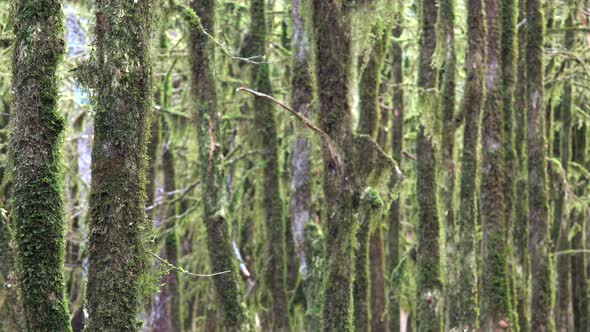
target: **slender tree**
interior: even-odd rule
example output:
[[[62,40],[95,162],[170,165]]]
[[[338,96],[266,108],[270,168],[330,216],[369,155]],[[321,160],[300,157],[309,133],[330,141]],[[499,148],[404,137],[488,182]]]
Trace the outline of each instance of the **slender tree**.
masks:
[[[267,250],[268,260],[265,278],[270,291],[272,322],[272,329],[276,331],[285,331],[289,329],[289,323],[286,288],[286,238],[284,210],[279,180],[280,171],[278,150],[279,144],[273,104],[259,97],[254,97],[253,109],[254,114],[257,145],[263,152],[264,163],[262,174],[262,179],[259,185],[264,219],[266,224],[267,236]],[[252,0],[250,10],[250,25],[248,47],[248,55],[266,57],[267,34],[266,0]],[[251,81],[257,91],[266,94],[272,94],[269,65],[266,61],[253,67]]]
[[[93,90],[95,109],[95,131],[92,153],[92,178],[90,198],[90,227],[87,299],[88,319],[86,327],[89,331],[136,331],[139,327],[136,317],[141,307],[139,299],[148,264],[145,240],[146,230],[151,226],[146,222],[145,207],[146,147],[147,141],[148,120],[152,102],[150,49],[150,33],[152,1],[133,2],[120,0],[97,0],[95,4],[96,19],[95,34],[96,41],[94,60],[82,74],[82,78]]]
[[[393,158],[401,168],[402,162],[403,136],[404,102],[403,75],[403,52],[400,42],[395,40],[391,43],[392,75],[392,80],[394,85],[392,95],[393,112],[392,116],[391,137],[391,149]],[[391,277],[399,263],[399,248],[401,221],[401,199],[398,195],[390,204],[388,217],[389,225],[389,229],[387,237],[388,241],[388,258],[387,275]],[[396,332],[400,330],[400,284],[394,284],[392,281],[389,285],[389,329]],[[396,15],[394,23],[393,34],[393,38],[400,38],[402,34],[403,24],[403,5],[399,1],[396,10]],[[392,183],[389,188],[393,188],[394,184]]]
[[[565,186],[569,172],[571,149],[573,106],[573,88],[571,80],[566,80],[563,85],[563,89],[560,114],[561,118],[560,161],[563,172],[561,174],[563,181],[557,181],[558,194],[553,213],[553,221],[559,229],[559,233],[557,243],[557,251],[561,251],[569,249],[570,245],[569,235],[570,225],[570,216],[567,212],[568,196]],[[556,323],[558,330],[564,332],[573,330],[572,303],[572,289],[570,273],[571,258],[566,255],[557,255],[556,260],[557,276],[558,286],[556,304]],[[572,27],[576,9],[573,0],[568,0],[568,12],[565,24],[566,27]],[[575,32],[571,29],[565,31],[565,48],[569,50],[573,49],[575,45]],[[565,68],[571,67],[566,62]]]
[[[199,143],[200,176],[202,189],[203,207],[203,220],[207,230],[207,238],[210,264],[213,272],[231,271],[217,277],[213,280],[223,312],[225,328],[230,331],[244,331],[250,328],[245,309],[243,294],[240,286],[238,265],[232,249],[231,224],[225,213],[225,196],[223,190],[224,172],[223,165],[221,129],[221,121],[218,106],[214,67],[214,53],[213,42],[205,32],[214,31],[215,21],[215,1],[194,1],[190,3],[192,10],[185,9],[184,13],[189,21],[191,26],[189,42],[191,73],[191,92],[196,105],[194,117]]]
[[[362,148],[359,152],[359,163],[356,168],[360,178],[359,191],[363,191],[361,198],[359,220],[360,224],[357,236],[358,247],[356,252],[354,294],[355,327],[357,331],[380,330],[385,330],[385,315],[384,262],[380,220],[383,203],[377,191],[371,187],[379,185],[379,176],[373,182],[364,177],[372,172],[375,150]],[[388,34],[384,32],[383,22],[378,20],[372,28],[373,39],[366,64],[361,61],[362,74],[360,80],[359,90],[360,100],[360,114],[357,132],[376,139],[379,125],[379,89],[382,65],[387,42]]]
[[[418,71],[419,104],[421,108],[422,122],[419,126],[416,141],[416,187],[418,211],[417,246],[417,312],[415,317],[418,330],[423,331],[442,331],[442,284],[440,268],[440,223],[438,212],[436,181],[436,169],[437,165],[432,137],[435,133],[435,124],[431,113],[437,112],[434,89],[436,85],[436,73],[431,66],[436,42],[435,24],[437,15],[437,5],[435,1],[423,0],[420,7],[420,45]],[[429,125],[430,132],[426,132],[425,124]]]
[[[478,161],[479,129],[481,112],[484,100],[484,83],[486,56],[485,43],[485,21],[482,0],[468,0],[467,5],[467,33],[468,47],[465,61],[466,81],[462,107],[462,112],[464,120],[463,147],[461,167],[459,215],[458,225],[460,237],[459,246],[461,261],[459,275],[460,284],[459,309],[460,317],[458,326],[460,330],[474,330],[478,327],[477,310],[478,303],[477,280],[476,245],[475,233],[477,220],[476,192]]]
[[[551,260],[549,252],[550,243],[548,223],[547,163],[546,158],[547,154],[545,132],[545,120],[543,112],[544,96],[543,80],[544,75],[543,70],[544,20],[542,0],[527,0],[526,9],[527,20],[526,53],[527,99],[528,132],[527,137],[529,212],[529,236],[528,247],[530,255],[532,296],[531,313],[531,323],[530,327],[532,331],[551,331],[555,329],[552,312],[552,301]]]
[[[515,106],[514,111],[515,123],[515,145],[518,162],[517,167],[515,214],[513,226],[514,237],[513,242],[515,258],[515,263],[518,272],[515,277],[517,287],[516,306],[520,331],[530,331],[530,316],[529,312],[530,304],[530,294],[529,289],[530,269],[527,243],[528,239],[528,202],[527,179],[526,134],[527,111],[526,104],[527,100],[526,91],[526,54],[525,50],[526,38],[526,24],[521,24],[526,18],[526,0],[519,0],[518,4],[519,8],[518,22],[520,27],[518,31],[518,64],[517,81],[515,89]]]
[[[11,216],[16,246],[17,277],[22,299],[27,331],[71,331],[64,282],[64,205],[62,196],[63,184],[61,169],[61,148],[64,120],[57,107],[58,95],[57,68],[64,55],[64,34],[62,2],[57,0],[26,0],[13,3],[13,31],[15,36],[12,68],[13,124],[10,142],[10,154],[14,189]]]

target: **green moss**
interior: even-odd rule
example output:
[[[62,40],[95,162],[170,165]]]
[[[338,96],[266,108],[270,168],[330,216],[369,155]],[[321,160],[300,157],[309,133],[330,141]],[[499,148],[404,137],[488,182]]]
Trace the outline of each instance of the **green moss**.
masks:
[[[147,231],[151,228],[144,211],[146,199],[145,189],[147,161],[146,151],[150,113],[153,99],[151,88],[150,29],[152,21],[152,4],[148,2],[131,3],[127,1],[111,0],[95,2],[96,20],[95,32],[96,46],[90,66],[96,70],[89,87],[95,112],[95,133],[92,154],[92,180],[90,198],[90,224],[88,285],[87,296],[88,319],[86,329],[90,331],[137,331],[140,326],[137,316],[141,308],[140,299],[148,288],[147,281],[153,279],[149,274],[146,241]]]
[[[10,156],[13,169],[14,189],[11,216],[16,246],[17,275],[21,293],[27,330],[32,331],[71,331],[67,306],[63,273],[64,257],[64,230],[63,183],[61,171],[61,149],[64,120],[57,108],[58,90],[56,71],[64,52],[62,5],[60,1],[39,1],[21,1],[13,3],[12,12],[15,37],[12,78],[14,114],[13,121],[14,125],[10,145]]]
[[[214,282],[220,304],[223,309],[223,326],[230,331],[246,331],[250,329],[245,306],[243,291],[240,284],[238,267],[231,244],[232,239],[230,223],[226,216],[225,197],[223,190],[224,172],[223,165],[221,129],[221,121],[217,106],[217,95],[214,68],[214,50],[211,38],[200,28],[191,23],[189,43],[191,71],[191,92],[196,104],[194,115],[199,143],[200,176],[201,180],[203,204],[203,219],[207,232],[207,239],[211,269],[216,272],[230,270],[231,272],[215,277]],[[193,19],[199,19],[205,31],[214,31],[215,17],[215,0],[207,1],[191,1],[191,10],[187,11]]]

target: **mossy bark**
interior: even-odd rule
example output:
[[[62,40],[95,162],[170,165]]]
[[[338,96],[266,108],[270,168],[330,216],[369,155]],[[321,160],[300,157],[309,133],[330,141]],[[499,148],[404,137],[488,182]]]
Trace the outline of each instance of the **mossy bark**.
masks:
[[[323,330],[328,331],[353,331],[352,315],[353,316],[352,288],[354,276],[354,259],[353,242],[356,231],[356,223],[352,213],[358,204],[353,198],[354,165],[353,164],[353,140],[351,107],[349,103],[351,66],[351,28],[345,1],[318,0],[313,2],[313,22],[315,33],[316,71],[318,86],[319,107],[318,111],[320,128],[330,136],[335,150],[339,157],[334,161],[326,146],[323,147],[324,179],[324,195],[329,198],[326,202],[326,263],[327,271],[323,310]]]
[[[291,197],[290,204],[293,240],[296,253],[299,259],[299,270],[303,285],[306,303],[305,324],[308,331],[318,331],[321,326],[321,314],[318,292],[321,286],[321,267],[316,266],[322,254],[323,241],[319,247],[315,240],[321,233],[319,229],[313,222],[311,218],[312,199],[311,156],[311,144],[303,130],[309,129],[296,129],[296,135],[292,150],[291,161],[292,174],[291,183]],[[310,19],[303,16],[304,5],[301,0],[292,0],[291,11],[293,29],[292,40],[292,101],[293,109],[307,118],[311,117],[313,94],[311,56],[311,42],[305,19]]]
[[[526,134],[527,119],[526,68],[526,54],[525,50],[526,38],[526,25],[521,25],[518,31],[518,64],[517,81],[515,91],[515,105],[514,109],[515,127],[515,146],[518,164],[516,186],[515,217],[513,225],[514,236],[513,241],[516,268],[517,272],[515,276],[517,297],[516,310],[518,317],[518,323],[520,331],[530,332],[530,316],[529,312],[530,304],[529,288],[530,270],[527,242],[528,242],[528,202],[527,179]],[[526,0],[518,0],[519,11],[518,22],[523,22],[526,16]]]
[[[61,171],[61,149],[64,120],[57,107],[59,93],[56,72],[64,53],[64,20],[61,0],[24,1],[15,1],[12,7],[13,31],[15,35],[12,69],[13,110],[12,119],[12,135],[10,141],[10,155],[14,187],[11,216],[16,246],[17,277],[23,306],[27,331],[71,331],[64,281],[64,254],[65,246],[64,233],[65,229],[63,191],[63,181]]]
[[[446,261],[453,262],[457,260],[455,218],[455,184],[456,166],[454,158],[456,124],[455,117],[455,82],[456,62],[455,39],[455,0],[440,0],[438,6],[437,31],[438,35],[437,46],[440,59],[439,76],[440,103],[442,123],[442,132],[441,138],[444,143],[440,152],[440,161],[443,185],[439,188],[442,204],[445,228],[445,251]],[[457,264],[446,264],[445,311],[446,326],[454,326],[458,321],[458,306],[459,302],[457,288],[458,277]]]
[[[380,206],[372,206],[370,201],[362,200],[359,214],[360,222],[359,229],[356,237],[358,246],[356,250],[354,293],[354,322],[356,331],[368,331],[372,329],[383,330],[385,313],[384,270],[383,252],[381,240]],[[357,132],[376,139],[379,121],[379,90],[381,70],[388,35],[383,32],[382,22],[377,22],[372,29],[372,34],[375,39],[368,56],[368,60],[361,76],[359,88],[360,106],[360,114]],[[356,150],[359,156],[359,162],[356,166],[360,181],[358,191],[364,191],[365,198],[370,200],[379,194],[373,190],[367,191],[362,187],[370,185],[366,180],[374,170],[375,151],[371,149]],[[370,251],[374,255],[369,256]],[[376,292],[371,292],[372,288]]]
[[[502,26],[501,39],[501,52],[503,91],[503,139],[505,167],[504,184],[506,232],[509,291],[510,295],[510,308],[509,317],[510,325],[515,331],[519,331],[518,324],[517,307],[518,299],[516,279],[517,264],[514,254],[514,228],[516,193],[516,183],[518,175],[518,161],[516,156],[515,135],[515,118],[514,114],[515,102],[514,94],[516,89],[517,33],[518,0],[502,0],[501,4],[502,8],[501,15]]]
[[[467,5],[467,29],[468,48],[465,63],[466,78],[462,109],[464,120],[463,147],[461,167],[459,215],[458,224],[460,241],[458,248],[461,258],[459,276],[460,284],[459,311],[460,315],[458,329],[471,331],[477,329],[478,325],[477,307],[478,307],[476,243],[475,235],[477,220],[476,190],[479,161],[478,155],[480,118],[484,101],[484,82],[486,58],[485,42],[486,38],[485,31],[484,0],[468,0]]]
[[[392,100],[393,108],[391,134],[391,146],[392,156],[401,168],[402,162],[403,137],[404,100],[403,77],[403,53],[400,42],[394,40],[391,44],[392,76],[394,86],[392,94]],[[401,223],[401,197],[397,196],[390,204],[388,216],[389,228],[387,236],[388,248],[387,275],[391,276],[398,265],[400,260],[399,246]],[[400,331],[400,304],[401,284],[394,284],[392,281],[389,285],[389,327],[391,331]],[[393,30],[393,37],[397,38],[401,37],[403,24],[403,6],[398,5],[395,26]],[[393,182],[390,187],[394,186]]]
[[[502,55],[501,51],[502,35],[501,0],[490,0],[485,3],[486,20],[487,70],[485,78],[486,96],[482,116],[482,150],[481,181],[480,196],[483,235],[482,246],[482,269],[480,315],[480,327],[482,331],[502,331],[501,321],[508,322],[511,309],[510,300],[508,263],[505,182],[505,159],[503,107]]]
[[[259,97],[254,97],[253,107],[254,117],[254,126],[257,133],[255,138],[257,147],[263,151],[264,166],[262,172],[262,179],[259,184],[258,190],[262,201],[261,205],[267,233],[267,267],[265,278],[266,284],[270,291],[272,323],[271,327],[275,331],[289,331],[289,323],[286,286],[286,238],[284,210],[279,177],[280,170],[278,150],[279,144],[274,105],[267,100]],[[266,6],[266,0],[252,0],[250,8],[249,50],[250,55],[262,56],[266,60],[267,29]],[[266,94],[272,94],[270,78],[270,66],[266,61],[253,67],[251,81],[257,91]]]
[[[221,121],[218,111],[216,86],[214,70],[214,50],[212,41],[200,30],[192,24],[189,39],[190,60],[192,76],[191,92],[196,104],[195,115],[195,122],[199,143],[200,176],[203,202],[203,218],[207,231],[208,250],[212,272],[232,271],[215,277],[213,281],[223,310],[225,328],[230,331],[244,331],[250,329],[245,306],[244,297],[240,285],[238,265],[232,249],[231,225],[226,215],[225,206],[225,196],[223,191],[224,175],[222,150]],[[191,7],[199,17],[204,28],[208,31],[214,31],[215,17],[215,0],[201,1],[191,1]]]
[[[545,133],[544,102],[543,98],[544,94],[543,52],[544,38],[544,18],[542,4],[543,0],[527,0],[526,8],[527,20],[526,52],[527,102],[528,129],[527,136],[529,212],[529,235],[528,246],[530,255],[532,299],[531,309],[531,330],[542,332],[555,330],[552,311],[552,296],[553,290],[551,272],[552,263],[549,251],[550,246],[547,181],[547,153]]]
[[[564,251],[570,248],[569,234],[570,230],[570,220],[571,216],[567,212],[568,196],[564,182],[567,182],[571,157],[572,120],[573,116],[573,88],[571,80],[566,80],[563,85],[561,105],[561,127],[560,150],[560,160],[563,171],[562,175],[565,181],[558,181],[559,195],[555,204],[555,208],[553,212],[553,221],[559,229],[557,245],[557,251]],[[556,255],[557,280],[556,319],[556,325],[559,331],[567,332],[573,330],[572,301],[572,287],[570,274],[571,258],[567,255]],[[576,9],[573,1],[568,0],[568,15],[564,25],[572,28]],[[565,34],[565,48],[569,50],[573,49],[575,45],[575,32],[572,30],[567,30]],[[565,68],[569,67],[567,62]]]
[[[147,164],[146,151],[149,115],[152,107],[150,43],[150,30],[152,3],[148,1],[135,3],[119,0],[101,0],[95,2],[96,21],[95,32],[96,44],[91,74],[95,76],[85,81],[91,82],[95,108],[94,144],[92,151],[92,178],[90,198],[90,223],[87,307],[89,316],[86,327],[88,331],[136,331],[141,327],[136,317],[141,308],[140,299],[149,266],[147,257],[146,232],[150,227],[145,215],[145,181]]]
[[[578,332],[588,331],[590,327],[590,318],[588,314],[589,306],[589,289],[587,269],[588,260],[585,254],[576,254],[571,257],[571,265],[573,316],[573,331]],[[576,227],[576,223],[581,229],[572,239],[571,246],[573,250],[580,250],[587,249],[586,243],[587,231],[587,227],[586,223],[587,217],[587,211],[584,209],[575,209],[572,213],[572,227]],[[573,161],[583,166],[586,161],[586,144],[587,127],[584,125],[574,129],[572,140],[572,157]],[[589,180],[584,178],[580,184],[576,189],[576,194],[582,196],[587,192],[587,181]]]
[[[441,331],[443,327],[443,319],[441,265],[440,223],[438,211],[436,178],[437,166],[436,155],[432,139],[436,134],[433,128],[435,124],[429,123],[431,132],[427,132],[424,123],[428,120],[423,120],[418,129],[416,141],[416,187],[418,214],[417,237],[417,312],[415,317],[418,330],[423,331]],[[427,112],[437,112],[436,97],[433,90],[436,86],[436,73],[431,66],[436,45],[436,38],[435,25],[437,14],[437,5],[435,1],[423,0],[420,6],[420,45],[418,71],[419,105],[424,108],[420,110],[422,118],[434,118]]]

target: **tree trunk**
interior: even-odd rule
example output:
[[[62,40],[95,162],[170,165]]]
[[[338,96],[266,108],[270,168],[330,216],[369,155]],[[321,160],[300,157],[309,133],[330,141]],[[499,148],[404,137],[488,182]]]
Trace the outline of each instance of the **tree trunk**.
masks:
[[[96,76],[86,82],[94,81],[95,127],[94,145],[92,151],[92,180],[90,198],[90,225],[87,303],[88,314],[87,329],[91,331],[135,331],[139,328],[137,317],[141,307],[140,298],[149,263],[147,258],[146,231],[150,226],[146,220],[145,207],[146,148],[149,113],[152,107],[150,43],[151,3],[147,1],[136,3],[119,0],[100,0],[95,2],[96,14],[96,25],[95,29],[96,45],[92,74],[96,71]]]
[[[403,78],[403,53],[400,42],[393,41],[391,46],[392,62],[392,72],[394,88],[393,87],[392,100],[393,108],[391,133],[392,156],[401,168],[402,162],[403,138],[404,101]],[[399,248],[401,221],[401,197],[397,196],[391,203],[389,210],[388,223],[389,221],[388,242],[388,260],[387,275],[391,277],[399,262]],[[395,284],[393,282],[389,284],[389,327],[392,332],[396,332],[400,331],[400,305],[401,283]],[[403,5],[398,3],[395,26],[393,30],[393,35],[395,39],[401,37],[403,24]],[[393,189],[393,183],[389,186]]]
[[[476,182],[478,171],[478,154],[480,118],[484,100],[484,81],[486,57],[485,42],[485,19],[482,0],[468,0],[467,5],[467,28],[468,48],[465,61],[466,80],[462,108],[464,122],[463,147],[461,169],[460,194],[460,213],[458,223],[460,238],[458,249],[461,255],[459,277],[460,282],[459,311],[460,315],[458,329],[471,331],[477,329],[478,325],[477,309],[478,305],[476,247],[475,233],[477,221],[476,188]]]
[[[544,18],[542,6],[542,0],[527,0],[526,11],[527,15],[526,58],[528,127],[527,140],[529,207],[529,238],[528,245],[530,256],[532,296],[531,313],[531,330],[542,332],[555,330],[552,308],[551,259],[549,251],[550,245],[548,222],[547,162],[544,109],[543,49],[544,41]]]
[[[262,159],[265,163],[262,172],[262,179],[257,190],[261,196],[263,216],[266,225],[267,237],[267,267],[265,278],[266,284],[270,290],[272,323],[272,331],[289,331],[289,323],[286,286],[286,226],[284,214],[283,201],[280,189],[279,175],[280,171],[278,150],[279,144],[273,104],[259,97],[254,97],[253,109],[254,115],[254,126],[257,133],[256,137],[257,147],[263,151]],[[266,61],[267,26],[266,11],[266,0],[252,0],[250,9],[249,54],[259,56]],[[257,91],[266,94],[272,94],[270,78],[270,65],[264,61],[253,68],[251,81]]]
[[[418,331],[439,331],[443,329],[442,322],[443,312],[442,299],[443,295],[440,265],[441,248],[440,243],[440,222],[438,213],[436,175],[437,167],[435,150],[431,136],[436,135],[436,124],[432,122],[437,117],[427,113],[437,112],[435,90],[436,85],[436,74],[431,65],[436,44],[436,38],[435,23],[437,15],[437,5],[435,1],[424,0],[421,5],[420,20],[421,33],[418,72],[419,103],[422,120],[418,128],[416,143],[416,187],[418,211],[417,244],[417,313],[415,317]],[[428,124],[428,130],[424,126]]]
[[[16,248],[17,279],[21,294],[27,331],[71,331],[70,319],[65,296],[64,272],[65,224],[64,218],[63,183],[61,168],[61,148],[64,120],[57,107],[59,93],[56,71],[64,53],[64,34],[62,2],[57,0],[46,0],[40,1],[24,0],[13,3],[14,52],[12,65],[13,125],[10,146],[14,185],[14,192],[11,215]]]
[[[352,287],[354,276],[354,261],[353,242],[356,230],[354,217],[353,192],[354,171],[352,163],[353,159],[353,140],[351,107],[349,103],[351,67],[351,26],[346,17],[348,13],[342,1],[319,0],[313,2],[313,23],[315,30],[316,60],[316,70],[318,87],[319,107],[318,111],[320,128],[330,136],[338,157],[334,160],[326,145],[323,149],[324,171],[324,194],[326,199],[326,265],[327,269],[326,284],[324,291],[323,322],[325,331],[352,331],[353,327],[352,323],[353,309]]]
[[[501,322],[509,322],[510,307],[508,265],[505,183],[505,152],[504,141],[503,108],[502,55],[501,51],[502,39],[501,0],[488,0],[485,4],[485,8],[487,36],[487,70],[485,78],[486,86],[486,96],[482,116],[482,150],[481,181],[481,208],[483,239],[482,244],[482,269],[480,315],[480,326],[483,331],[502,331]]]
[[[232,244],[231,225],[224,211],[224,175],[222,150],[221,123],[218,111],[214,66],[214,50],[212,41],[196,26],[196,16],[192,22],[189,41],[190,59],[192,75],[191,91],[196,105],[195,114],[195,122],[199,144],[200,178],[202,191],[203,213],[203,220],[207,230],[207,237],[209,256],[212,272],[232,271],[218,276],[213,280],[224,315],[224,320],[223,324],[228,331],[244,331],[250,328],[245,308],[244,299],[240,283],[238,265],[233,253]],[[193,0],[190,5],[199,18],[205,31],[215,31],[215,0],[201,1]]]

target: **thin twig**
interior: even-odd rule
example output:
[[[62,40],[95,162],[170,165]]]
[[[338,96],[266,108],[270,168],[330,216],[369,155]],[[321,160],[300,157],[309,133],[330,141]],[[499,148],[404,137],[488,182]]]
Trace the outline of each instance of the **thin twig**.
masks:
[[[185,274],[196,277],[211,277],[223,274],[230,273],[231,271],[229,270],[215,273],[211,274],[199,274],[193,273],[184,269],[180,267],[178,267],[168,262],[168,261],[161,257],[150,251],[150,254],[154,257],[168,266],[169,268],[174,269],[184,274]]]
[[[320,135],[323,139],[327,146],[331,156],[332,160],[337,163],[337,155],[334,150],[330,136],[325,132],[321,129],[316,126],[310,121],[305,117],[288,106],[273,97],[263,93],[244,87],[240,87],[235,91],[245,91],[250,93],[258,97],[261,97],[271,101],[277,104],[286,110],[297,118],[301,122],[306,126]]]

